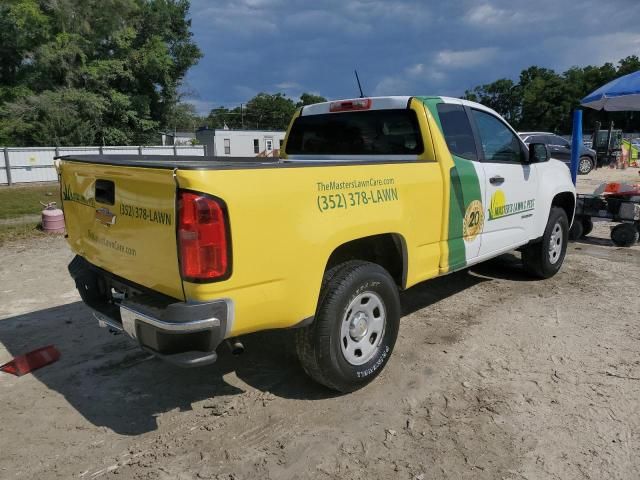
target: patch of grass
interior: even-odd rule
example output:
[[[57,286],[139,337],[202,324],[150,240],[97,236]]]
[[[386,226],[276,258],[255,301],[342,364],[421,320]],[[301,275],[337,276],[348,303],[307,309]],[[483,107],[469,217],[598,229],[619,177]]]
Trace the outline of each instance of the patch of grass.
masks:
[[[0,187],[0,219],[5,219],[14,218],[26,215],[39,214],[43,208],[39,202],[47,203],[52,202],[57,202],[57,207],[61,207],[60,191],[58,183],[52,183],[24,186],[4,186]]]
[[[36,237],[52,235],[42,231],[39,226],[39,223],[30,222],[28,223],[5,225],[0,224],[0,246],[13,241]]]

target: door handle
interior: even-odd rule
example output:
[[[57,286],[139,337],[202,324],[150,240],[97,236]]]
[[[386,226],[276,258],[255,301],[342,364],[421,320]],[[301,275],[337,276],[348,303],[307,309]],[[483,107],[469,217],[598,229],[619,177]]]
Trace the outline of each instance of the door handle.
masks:
[[[504,182],[504,178],[498,175],[497,175],[490,178],[490,183],[494,185],[498,185],[503,183]]]

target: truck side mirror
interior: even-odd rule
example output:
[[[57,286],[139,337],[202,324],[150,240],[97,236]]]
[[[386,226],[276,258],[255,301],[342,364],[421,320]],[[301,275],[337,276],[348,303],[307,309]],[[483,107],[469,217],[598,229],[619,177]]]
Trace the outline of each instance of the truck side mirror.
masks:
[[[549,160],[549,155],[547,147],[544,143],[530,143],[528,147],[529,151],[529,163],[536,163],[545,162]]]

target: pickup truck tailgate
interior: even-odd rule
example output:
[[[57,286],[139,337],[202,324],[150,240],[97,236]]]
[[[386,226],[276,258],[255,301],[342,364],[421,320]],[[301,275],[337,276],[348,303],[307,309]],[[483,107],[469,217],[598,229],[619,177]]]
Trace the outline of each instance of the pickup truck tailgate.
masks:
[[[125,279],[178,299],[184,299],[178,261],[176,234],[176,188],[172,169],[148,168],[117,166],[62,160],[60,166],[62,196],[69,244],[74,251],[94,265]]]

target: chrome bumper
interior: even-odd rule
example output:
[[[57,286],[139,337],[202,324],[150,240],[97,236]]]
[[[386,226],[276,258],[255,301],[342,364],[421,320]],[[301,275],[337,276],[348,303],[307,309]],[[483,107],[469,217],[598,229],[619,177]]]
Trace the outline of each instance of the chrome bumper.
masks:
[[[138,342],[142,348],[171,363],[185,367],[206,365],[215,362],[217,358],[215,350],[227,335],[227,330],[231,325],[233,303],[226,299],[207,303],[196,304],[178,303],[170,305],[167,309],[154,311],[159,316],[153,315],[134,304],[123,301],[119,308],[121,323],[94,309],[93,313],[100,326],[116,331],[125,333]],[[188,335],[189,341],[183,341]]]
[[[184,333],[195,332],[215,328],[219,328],[221,324],[220,318],[209,318],[178,323],[179,322],[167,322],[154,318],[125,305],[120,305],[120,312],[123,330],[130,336],[135,339],[137,338],[136,322],[141,322],[147,324],[164,331],[178,333]]]

